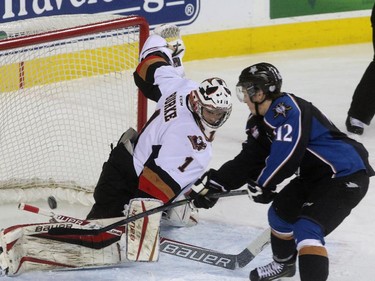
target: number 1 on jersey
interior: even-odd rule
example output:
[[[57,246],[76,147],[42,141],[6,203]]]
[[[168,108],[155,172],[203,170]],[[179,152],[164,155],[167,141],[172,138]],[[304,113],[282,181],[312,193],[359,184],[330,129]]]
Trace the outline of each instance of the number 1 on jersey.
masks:
[[[186,157],[185,160],[184,164],[178,167],[178,169],[182,172],[184,172],[187,167],[194,159],[191,157]]]

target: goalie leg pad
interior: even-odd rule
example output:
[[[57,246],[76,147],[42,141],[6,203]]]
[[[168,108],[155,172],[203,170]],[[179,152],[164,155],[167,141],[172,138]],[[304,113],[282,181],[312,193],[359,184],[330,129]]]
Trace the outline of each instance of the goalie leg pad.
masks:
[[[161,216],[160,212],[133,221],[127,224],[127,259],[130,261],[157,261],[159,256],[159,239],[160,237],[159,232]],[[163,205],[162,201],[154,199],[136,198],[129,201],[128,214],[130,217],[143,212]]]
[[[101,234],[93,236],[80,236],[76,235],[64,236],[55,236],[47,234],[49,229],[55,227],[73,227],[72,223],[46,223],[40,224],[16,225],[3,230],[0,234],[0,241],[3,251],[0,255],[0,265],[3,272],[10,276],[20,274],[27,271],[40,270],[53,270],[74,268],[99,267],[122,263],[127,261],[125,256],[126,242],[124,233],[125,227],[123,226]],[[107,225],[119,220],[116,218],[114,219],[96,220],[94,224]]]

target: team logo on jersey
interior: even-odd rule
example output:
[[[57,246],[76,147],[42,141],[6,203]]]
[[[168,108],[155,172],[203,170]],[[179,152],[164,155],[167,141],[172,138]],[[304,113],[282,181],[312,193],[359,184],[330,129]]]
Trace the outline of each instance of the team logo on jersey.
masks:
[[[200,151],[205,149],[207,146],[207,144],[202,140],[204,139],[200,136],[197,136],[193,135],[195,136],[188,136],[189,139],[193,147],[193,149]]]
[[[274,114],[274,118],[276,118],[280,115],[283,115],[281,116],[286,117],[287,110],[288,111],[292,109],[292,107],[287,105],[283,102],[282,102],[278,104],[273,108]]]
[[[257,126],[256,125],[254,126],[250,129],[251,136],[252,135],[256,140],[259,136],[259,131]]]

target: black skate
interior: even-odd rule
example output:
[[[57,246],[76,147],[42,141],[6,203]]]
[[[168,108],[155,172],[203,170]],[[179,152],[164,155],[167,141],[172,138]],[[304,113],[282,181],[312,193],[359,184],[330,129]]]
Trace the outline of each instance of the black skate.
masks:
[[[296,271],[296,264],[294,263],[287,264],[285,263],[280,263],[273,261],[267,265],[255,268],[255,269],[250,272],[250,280],[253,281],[269,281],[278,279],[284,277],[291,277],[295,275]]]

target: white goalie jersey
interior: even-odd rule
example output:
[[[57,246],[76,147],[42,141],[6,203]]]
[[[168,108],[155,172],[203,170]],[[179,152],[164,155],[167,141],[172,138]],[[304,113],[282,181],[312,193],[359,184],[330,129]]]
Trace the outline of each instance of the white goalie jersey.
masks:
[[[154,197],[166,202],[182,192],[187,192],[189,188],[206,170],[212,155],[212,148],[211,141],[207,140],[189,107],[189,94],[198,89],[199,85],[193,81],[182,77],[181,73],[167,61],[171,60],[170,53],[166,47],[151,47],[157,45],[163,46],[163,38],[156,35],[151,35],[145,45],[146,50],[142,53],[144,58],[138,67],[136,73],[144,83],[137,83],[145,95],[157,101],[156,109],[140,134],[134,150],[134,166],[140,180],[139,188]],[[155,52],[159,51],[164,55],[158,56],[151,53],[147,56],[143,55],[151,48]]]

